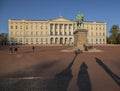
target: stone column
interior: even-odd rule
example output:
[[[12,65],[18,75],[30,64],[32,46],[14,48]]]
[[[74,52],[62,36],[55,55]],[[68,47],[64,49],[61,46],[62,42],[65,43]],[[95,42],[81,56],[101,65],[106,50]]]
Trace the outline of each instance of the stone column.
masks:
[[[59,36],[59,24],[57,24],[57,30]]]
[[[53,24],[53,29],[52,32],[53,30],[53,35],[55,35],[55,24]]]
[[[71,24],[71,29],[70,32],[71,30],[71,35],[73,35],[73,24]]]
[[[67,35],[69,35],[69,24],[67,24],[66,31],[67,29],[66,33],[67,31]]]
[[[66,34],[64,33],[65,31],[64,30],[64,26],[66,25],[62,24],[62,35]]]

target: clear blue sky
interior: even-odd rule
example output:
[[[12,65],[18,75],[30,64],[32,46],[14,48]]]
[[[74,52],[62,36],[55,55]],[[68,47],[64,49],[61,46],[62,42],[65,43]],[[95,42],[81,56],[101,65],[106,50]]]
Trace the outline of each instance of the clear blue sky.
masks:
[[[120,0],[0,0],[0,32],[3,32],[7,33],[8,31],[8,19],[30,19],[41,20],[46,19],[44,20],[58,18],[60,15],[64,17],[65,18],[75,20],[76,15],[79,11],[85,15],[84,21],[94,21],[107,22],[107,32],[108,32],[113,24],[116,24],[120,26]]]

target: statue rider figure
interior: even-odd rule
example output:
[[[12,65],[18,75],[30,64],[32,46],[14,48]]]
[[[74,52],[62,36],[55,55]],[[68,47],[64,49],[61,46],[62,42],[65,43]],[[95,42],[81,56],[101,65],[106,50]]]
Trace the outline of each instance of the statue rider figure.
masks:
[[[77,28],[80,29],[82,22],[83,24],[84,19],[84,15],[82,13],[78,12],[77,16],[76,16]]]

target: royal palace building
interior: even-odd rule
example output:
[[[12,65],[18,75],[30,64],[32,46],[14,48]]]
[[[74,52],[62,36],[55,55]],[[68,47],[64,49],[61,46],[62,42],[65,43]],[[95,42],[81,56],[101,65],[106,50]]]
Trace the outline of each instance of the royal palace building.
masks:
[[[59,17],[59,18],[51,20],[8,20],[8,24],[9,40],[10,43],[27,44],[38,44],[51,45],[55,44],[54,45],[68,44],[70,45],[74,44],[74,32],[77,28],[77,25],[75,21],[63,18],[64,17]],[[82,29],[84,29],[88,30],[87,39],[88,39],[88,43],[93,44],[106,44],[106,22],[87,22],[85,20],[81,26]]]

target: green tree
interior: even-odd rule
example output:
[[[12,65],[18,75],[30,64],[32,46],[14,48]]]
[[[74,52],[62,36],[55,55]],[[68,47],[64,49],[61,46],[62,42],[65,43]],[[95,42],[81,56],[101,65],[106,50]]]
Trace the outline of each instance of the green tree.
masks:
[[[0,36],[0,41],[1,45],[7,45],[8,43],[7,34],[5,33],[1,33]]]
[[[117,42],[117,38],[119,33],[119,26],[117,25],[113,25],[111,29],[110,28],[110,33],[111,33],[109,38],[109,42],[113,44],[117,44],[118,40]]]
[[[111,44],[110,37],[107,37],[107,43],[110,44]]]
[[[120,44],[120,32],[117,37],[117,43]]]

